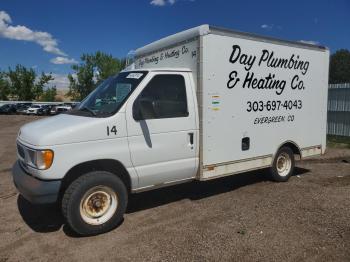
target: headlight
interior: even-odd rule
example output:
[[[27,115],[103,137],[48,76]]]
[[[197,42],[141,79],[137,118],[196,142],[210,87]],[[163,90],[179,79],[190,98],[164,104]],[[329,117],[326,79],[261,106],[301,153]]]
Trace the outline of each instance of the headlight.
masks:
[[[54,154],[52,150],[37,150],[26,148],[28,155],[29,156],[25,158],[26,165],[27,163],[28,165],[38,169],[43,170],[50,168],[52,164],[54,156]]]
[[[53,151],[49,150],[43,150],[41,151],[36,151],[36,156],[35,161],[36,167],[39,169],[47,169],[51,167],[53,160],[53,155],[54,157]]]

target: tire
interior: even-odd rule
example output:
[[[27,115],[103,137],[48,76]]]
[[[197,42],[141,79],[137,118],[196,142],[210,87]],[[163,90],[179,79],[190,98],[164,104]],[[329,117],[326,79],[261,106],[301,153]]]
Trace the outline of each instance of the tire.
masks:
[[[272,179],[275,181],[280,182],[286,182],[294,172],[295,164],[295,160],[293,151],[288,147],[283,147],[278,150],[278,151],[273,162],[273,164],[270,171]]]
[[[86,174],[73,181],[66,190],[62,199],[62,212],[67,224],[73,231],[82,236],[95,235],[107,232],[113,229],[122,221],[126,208],[128,200],[128,193],[126,187],[119,177],[111,173],[103,171],[94,171]]]

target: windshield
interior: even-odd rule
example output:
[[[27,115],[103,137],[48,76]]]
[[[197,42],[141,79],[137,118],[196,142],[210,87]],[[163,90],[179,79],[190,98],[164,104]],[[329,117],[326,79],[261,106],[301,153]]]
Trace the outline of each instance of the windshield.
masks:
[[[139,84],[148,73],[145,71],[138,71],[136,72],[124,72],[117,75],[109,78],[103,82],[82,101],[72,112],[72,114],[86,115],[100,117],[105,117],[110,116],[117,112],[126,100]]]

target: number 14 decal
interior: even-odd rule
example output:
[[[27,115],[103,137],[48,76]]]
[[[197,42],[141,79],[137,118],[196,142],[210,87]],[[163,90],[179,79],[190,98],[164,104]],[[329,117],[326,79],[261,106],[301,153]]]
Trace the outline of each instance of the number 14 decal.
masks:
[[[112,132],[113,133],[115,134],[113,135],[117,135],[117,131],[116,126],[112,126],[112,127],[107,126],[107,136],[110,136]]]

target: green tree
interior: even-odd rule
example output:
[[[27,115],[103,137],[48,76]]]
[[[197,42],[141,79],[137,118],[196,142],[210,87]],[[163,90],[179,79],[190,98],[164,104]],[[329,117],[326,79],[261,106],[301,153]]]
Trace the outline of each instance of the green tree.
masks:
[[[55,98],[57,94],[57,90],[56,87],[50,87],[52,88],[47,88],[47,89],[43,91],[43,93],[41,97],[41,101],[49,102],[53,102],[56,101]]]
[[[8,97],[10,93],[9,83],[6,74],[4,72],[0,72],[0,100],[8,100]]]
[[[31,68],[29,69],[21,65],[17,65],[13,71],[10,67],[6,74],[9,80],[9,84],[10,94],[18,100],[27,101],[38,100],[43,93],[43,87],[50,81],[54,79],[51,74],[46,74],[42,73],[40,77],[37,80],[37,75],[35,71]]]
[[[126,61],[115,58],[112,57],[112,55],[106,54],[99,51],[97,52],[96,52],[93,58],[92,58],[95,63],[95,64],[97,71],[97,77],[96,75],[97,84],[111,76],[118,74],[125,67],[126,63]]]
[[[70,83],[69,88],[69,92],[66,94],[74,99],[72,100],[81,100],[87,96],[95,87],[94,76],[94,62],[89,55],[83,55],[80,59],[84,62],[79,65],[73,65],[72,68],[75,72],[75,77],[71,74],[67,75]]]
[[[350,51],[345,49],[340,49],[333,54],[331,55],[330,64],[330,83],[349,83],[350,81]]]
[[[68,77],[70,83],[69,88],[69,92],[66,94],[74,99],[72,100],[81,100],[87,96],[91,91],[95,89],[98,84],[109,77],[118,73],[125,67],[125,60],[121,60],[112,56],[99,51],[94,54],[82,54],[81,59],[82,63],[73,65],[72,68],[74,70],[74,74],[69,74]]]

